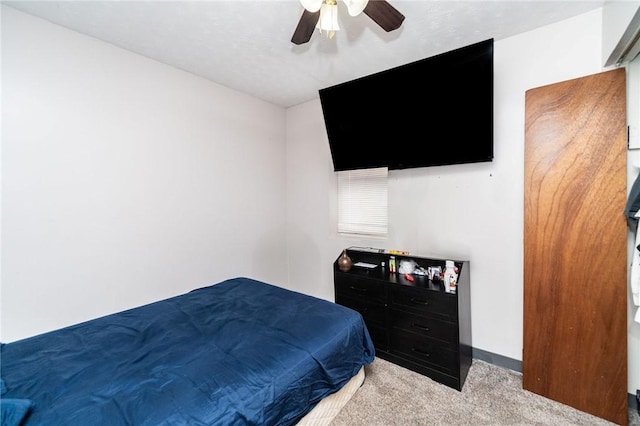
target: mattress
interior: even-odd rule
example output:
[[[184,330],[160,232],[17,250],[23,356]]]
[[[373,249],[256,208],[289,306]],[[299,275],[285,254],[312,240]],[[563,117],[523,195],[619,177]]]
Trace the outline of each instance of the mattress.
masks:
[[[15,342],[0,345],[1,362],[0,372],[5,388],[2,398],[32,402],[25,425],[87,425],[125,425],[193,424],[198,425],[295,425],[324,398],[337,392],[375,358],[374,348],[361,315],[355,311],[333,303],[242,276],[171,298]]]

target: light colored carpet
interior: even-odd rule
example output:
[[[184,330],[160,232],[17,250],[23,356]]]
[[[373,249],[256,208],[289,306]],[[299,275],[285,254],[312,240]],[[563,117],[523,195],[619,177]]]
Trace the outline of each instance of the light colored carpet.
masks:
[[[366,378],[362,386],[334,420],[330,426],[450,425],[554,425],[613,425],[607,421],[522,389],[522,374],[481,361],[474,360],[465,383],[461,392],[438,383],[424,376],[376,357],[372,364],[365,367]],[[636,410],[629,410],[629,425],[640,426],[640,417]]]

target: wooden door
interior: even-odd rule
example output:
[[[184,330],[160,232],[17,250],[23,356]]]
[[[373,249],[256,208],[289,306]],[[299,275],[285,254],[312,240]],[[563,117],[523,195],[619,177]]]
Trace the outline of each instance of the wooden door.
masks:
[[[533,89],[526,92],[525,147],[523,388],[618,424],[627,424],[627,281],[626,220],[623,213],[626,201],[626,132],[625,69],[614,70]]]

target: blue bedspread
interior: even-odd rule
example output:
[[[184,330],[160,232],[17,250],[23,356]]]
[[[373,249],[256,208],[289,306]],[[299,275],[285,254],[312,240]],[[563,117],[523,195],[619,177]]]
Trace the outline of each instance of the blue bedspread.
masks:
[[[26,420],[26,425],[293,425],[321,399],[337,390],[375,357],[373,345],[359,313],[336,304],[247,278],[236,278],[168,299],[0,346],[1,356],[0,373],[7,391],[1,398],[29,399],[35,404]]]

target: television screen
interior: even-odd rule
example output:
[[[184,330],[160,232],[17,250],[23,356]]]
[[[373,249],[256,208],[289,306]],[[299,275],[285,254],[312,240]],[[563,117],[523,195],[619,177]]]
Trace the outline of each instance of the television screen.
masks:
[[[493,161],[493,39],[481,42],[344,83],[319,90],[319,94],[335,171],[380,167],[397,169]]]

